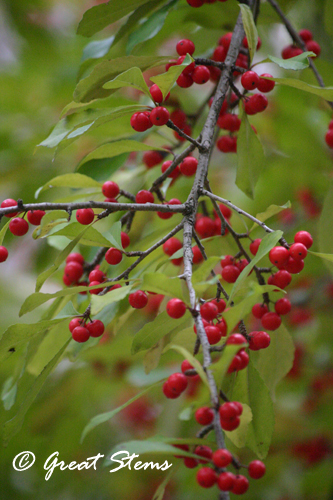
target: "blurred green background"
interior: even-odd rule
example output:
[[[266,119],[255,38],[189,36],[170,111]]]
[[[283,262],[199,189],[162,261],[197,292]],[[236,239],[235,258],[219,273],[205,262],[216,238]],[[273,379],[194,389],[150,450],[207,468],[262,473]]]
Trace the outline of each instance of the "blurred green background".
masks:
[[[148,500],[165,476],[163,472],[122,471],[112,475],[100,465],[97,471],[57,471],[45,482],[43,464],[48,456],[56,450],[65,462],[81,461],[98,453],[106,455],[117,443],[156,435],[191,438],[198,430],[194,421],[177,418],[182,409],[193,404],[194,398],[165,401],[158,387],[109,422],[98,427],[80,444],[82,430],[93,415],[112,409],[128,399],[149,382],[142,369],[142,356],[130,357],[131,336],[155,313],[143,316],[136,312],[125,318],[115,338],[83,352],[75,361],[64,360],[49,379],[27,415],[22,429],[0,453],[1,499],[91,500],[122,499]],[[128,119],[100,128],[73,144],[53,160],[53,151],[36,145],[45,139],[58,120],[62,109],[70,102],[78,78],[88,73],[94,62],[83,50],[91,41],[75,34],[77,25],[85,10],[98,2],[73,0],[0,0],[0,163],[1,177],[0,198],[19,198],[32,203],[36,189],[55,176],[74,171],[79,160],[95,146],[109,138],[132,135]],[[245,499],[286,500],[328,500],[333,498],[332,450],[333,370],[332,281],[325,264],[311,256],[306,263],[306,272],[294,279],[290,297],[300,316],[285,321],[299,348],[294,372],[279,385],[275,402],[276,426],[272,447],[266,462],[268,473],[260,482],[253,481]],[[332,154],[323,140],[332,112],[319,97],[278,86],[270,97],[267,112],[252,118],[266,151],[265,168],[257,188],[255,201],[251,201],[235,187],[235,156],[213,152],[210,180],[216,192],[254,214],[264,211],[271,204],[284,205],[289,199],[293,207],[270,222],[274,229],[282,227],[289,239],[300,229],[310,230],[315,240],[314,250],[333,253],[333,232],[324,232],[320,214],[331,184]],[[191,10],[184,0],[179,1],[155,37],[134,47],[134,55],[174,55],[177,39],[188,37],[195,42],[197,55],[210,54],[221,35],[232,28],[239,11],[235,0]],[[18,313],[24,299],[33,292],[37,275],[53,262],[58,250],[46,242],[26,237],[22,240],[6,235],[6,245],[11,250],[8,261],[1,265],[0,282],[1,331],[19,321]],[[330,1],[284,0],[281,4],[297,29],[310,28],[322,48],[322,55],[316,63],[327,85],[333,85],[332,7]],[[3,388],[0,418],[1,425],[16,413],[24,395],[34,380],[36,366],[32,363],[20,380],[14,406],[7,411],[8,377],[23,370],[18,357],[11,357],[0,368],[0,381]],[[264,59],[267,54],[277,55],[291,40],[267,4],[263,3],[258,30],[264,44],[255,61]],[[199,495],[203,500],[217,497],[217,490],[204,490],[195,483],[195,472],[181,466],[167,488],[164,499],[189,500]],[[135,189],[153,178],[151,173],[143,175],[141,155],[127,159],[118,176]],[[204,101],[211,87],[195,87],[187,91],[178,88],[173,94],[190,114]],[[15,472],[12,466],[13,458],[26,449],[36,454],[36,464],[26,472]],[[149,229],[145,217],[139,216],[131,234],[134,241],[158,228],[161,222],[148,215]],[[179,368],[180,355],[163,355],[157,376]],[[190,187],[190,180],[182,179],[167,193],[184,201]],[[104,55],[110,58],[126,54],[126,36]],[[62,285],[60,271],[45,284],[43,292],[57,291]],[[122,25],[122,20],[94,37],[94,41],[112,37]],[[42,193],[42,201],[71,195],[70,190]],[[172,135],[167,130],[162,138],[155,132],[151,140],[158,144],[173,143]],[[130,92],[117,92],[114,99],[121,104],[136,99]],[[237,451],[243,463],[256,457],[249,450]],[[296,76],[315,84],[313,75],[309,69]],[[283,74],[279,68],[265,64],[264,70],[279,76]],[[41,313],[35,312],[28,314],[29,322],[37,321]],[[200,390],[196,400],[207,402],[206,395]],[[94,253],[89,248],[82,251],[87,258]],[[235,220],[235,227],[242,229],[241,220]],[[164,226],[172,227],[178,216]],[[327,204],[325,217],[332,212]]]

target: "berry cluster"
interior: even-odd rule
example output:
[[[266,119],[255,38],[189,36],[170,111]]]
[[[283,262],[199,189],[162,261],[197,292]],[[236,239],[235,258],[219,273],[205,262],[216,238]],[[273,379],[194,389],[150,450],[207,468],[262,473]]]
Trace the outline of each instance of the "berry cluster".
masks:
[[[94,320],[89,322],[88,323],[84,317],[76,317],[71,320],[69,324],[69,329],[72,335],[73,340],[79,343],[83,343],[87,341],[90,337],[97,338],[102,336],[104,332],[105,328],[103,322],[99,320]]]
[[[311,57],[318,57],[321,52],[321,48],[319,44],[313,39],[313,35],[311,31],[306,29],[301,29],[298,34],[304,43],[307,51],[315,52],[313,53],[316,55]],[[297,47],[294,43],[285,47],[282,51],[281,55],[283,59],[289,59],[297,56],[303,53],[302,48]]]

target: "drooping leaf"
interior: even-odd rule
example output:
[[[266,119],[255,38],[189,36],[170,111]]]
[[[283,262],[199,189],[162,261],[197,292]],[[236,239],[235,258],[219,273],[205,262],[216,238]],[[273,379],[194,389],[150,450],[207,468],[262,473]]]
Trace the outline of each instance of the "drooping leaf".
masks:
[[[154,37],[162,28],[170,11],[178,2],[178,0],[169,0],[169,2],[151,15],[133,32],[129,35],[126,51],[127,55],[131,53],[134,47],[141,43]]]
[[[241,10],[242,20],[245,32],[247,38],[250,57],[250,62],[252,62],[256,50],[258,39],[258,34],[257,30],[251,9],[249,6],[243,3],[240,3],[239,6]]]
[[[268,59],[275,63],[280,67],[284,69],[291,70],[300,70],[305,69],[309,67],[309,62],[308,58],[316,55],[312,52],[308,51],[288,59],[284,59],[278,58],[274,56],[268,55]]]
[[[287,78],[265,78],[269,80],[273,80],[277,83],[283,85],[291,87],[319,96],[328,101],[333,101],[333,87],[328,86],[323,88],[317,86],[311,85],[303,81],[297,79]]]
[[[267,455],[274,430],[274,410],[272,401],[268,389],[251,361],[247,368],[238,372],[232,392],[232,400],[247,404],[250,408],[252,412],[252,420],[248,423],[246,443],[249,448],[257,455],[259,459],[264,459]]]
[[[27,394],[16,415],[10,420],[5,423],[3,431],[3,438],[4,444],[6,447],[11,438],[19,432],[23,424],[24,419],[27,412],[42,388],[48,376],[58,363],[69,343],[71,339],[68,339],[63,346],[48,364],[47,364],[39,375],[35,380],[31,388]]]
[[[141,5],[147,2],[147,0],[110,0],[109,2],[100,4],[93,7],[85,12],[80,22],[76,33],[83,36],[89,37],[100,31],[112,23],[127,15]]]
[[[78,173],[72,173],[70,174],[65,174],[54,178],[49,181],[41,187],[38,191],[38,195],[44,191],[51,188],[55,187],[59,187],[78,188],[76,189],[85,188],[101,188],[101,184],[93,179],[85,175]]]
[[[291,207],[291,203],[289,200],[288,202],[281,206],[275,205],[273,204],[268,207],[265,211],[257,214],[256,218],[262,222],[266,221],[266,220],[275,215],[282,212],[282,211]],[[254,229],[258,227],[258,224],[254,223],[250,230],[251,233]]]
[[[166,295],[184,300],[181,284],[178,278],[173,279],[162,273],[158,273],[145,273],[143,277],[143,282],[140,289],[154,292],[160,294]]]
[[[269,332],[271,340],[269,347],[263,350],[251,352],[251,358],[255,367],[263,380],[270,391],[272,399],[275,400],[275,389],[278,383],[285,377],[292,367],[294,358],[294,345],[291,337],[284,325],[281,325],[278,330]]]
[[[260,244],[257,254],[253,258],[249,264],[245,267],[238,277],[234,284],[229,296],[229,304],[232,299],[237,291],[238,291],[242,284],[253,268],[264,256],[268,254],[271,249],[273,248],[283,235],[282,231],[278,230],[268,234],[263,238]]]
[[[111,245],[121,250],[123,249],[121,241],[121,232],[122,226],[120,221],[116,221],[111,227],[108,231],[103,234],[107,238]]]
[[[143,71],[153,67],[166,64],[170,58],[153,56],[127,56],[109,60],[105,60],[96,65],[89,75],[78,83],[74,92],[74,101],[79,102],[88,102],[98,98],[105,98],[112,94],[114,90],[103,89],[103,85],[107,82],[113,79],[120,74],[134,67],[137,67]]]
[[[241,124],[237,139],[237,159],[238,163],[236,179],[236,185],[248,196],[253,199],[255,194],[255,188],[260,176],[263,166],[265,158],[263,147],[257,135],[252,128],[245,112],[242,112]]]

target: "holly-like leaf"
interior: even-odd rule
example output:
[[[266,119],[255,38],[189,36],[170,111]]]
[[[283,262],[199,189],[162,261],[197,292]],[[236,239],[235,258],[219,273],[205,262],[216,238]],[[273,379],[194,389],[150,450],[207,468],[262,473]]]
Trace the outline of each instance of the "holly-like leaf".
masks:
[[[268,55],[268,59],[275,63],[280,67],[284,69],[291,70],[300,70],[305,69],[309,67],[309,61],[308,57],[315,56],[314,52],[308,51],[288,59],[284,59],[278,58],[274,56]]]
[[[250,62],[252,62],[256,50],[258,39],[258,34],[252,12],[249,6],[243,3],[240,3],[239,6],[241,10],[242,20],[245,32],[247,38],[250,57]]]
[[[252,128],[245,112],[243,110],[241,120],[241,124],[237,139],[237,159],[238,163],[236,179],[236,185],[248,196],[253,199],[255,194],[255,188],[260,176],[263,166],[265,158],[263,147],[257,135]]]

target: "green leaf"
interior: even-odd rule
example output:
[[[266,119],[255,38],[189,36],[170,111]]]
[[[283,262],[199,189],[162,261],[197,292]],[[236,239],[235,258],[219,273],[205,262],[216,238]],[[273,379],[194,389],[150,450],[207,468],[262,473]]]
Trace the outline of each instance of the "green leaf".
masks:
[[[166,335],[170,333],[184,323],[184,319],[180,319],[176,320],[172,318],[163,310],[154,320],[150,322],[145,324],[144,326],[134,337],[131,349],[131,354],[133,355],[141,351],[150,349],[152,347],[161,339]]]
[[[147,0],[110,0],[109,2],[100,4],[93,7],[85,12],[80,22],[77,30],[77,34],[88,37],[90,37],[116,21],[127,15],[141,5],[147,2]]]
[[[291,207],[291,203],[289,200],[288,202],[281,206],[275,205],[273,204],[268,207],[265,211],[257,214],[256,218],[262,222],[266,221],[266,220],[275,215],[281,212],[286,209],[287,209]],[[252,232],[255,228],[259,227],[257,223],[254,223],[249,232]]]
[[[246,444],[260,459],[264,459],[267,455],[274,430],[274,410],[272,401],[267,387],[250,360],[250,362],[247,368],[238,372],[232,393],[232,399],[248,405],[251,409],[253,418],[248,425]]]
[[[255,188],[260,176],[263,166],[265,158],[263,147],[257,135],[252,128],[245,112],[242,110],[241,124],[237,139],[237,157],[238,165],[236,179],[236,186],[248,196],[253,199],[255,194]]]
[[[246,344],[242,345],[225,345],[221,355],[220,359],[211,366],[211,372],[212,370],[218,389],[222,386],[223,381],[229,367],[234,357],[239,351],[241,347],[245,347],[248,345]]]
[[[129,37],[126,49],[126,53],[129,54],[131,53],[134,47],[143,42],[152,38],[157,35],[162,28],[170,11],[178,2],[178,0],[169,0],[169,2],[160,9],[153,13],[147,20],[140,24],[139,28],[132,33]]]
[[[235,294],[240,288],[242,284],[253,268],[276,244],[281,238],[283,234],[283,232],[279,230],[268,234],[263,238],[260,244],[257,254],[253,258],[249,264],[245,267],[238,277],[232,288],[229,298],[229,303],[231,302]]]
[[[52,131],[46,139],[39,144],[38,145],[38,146],[49,147],[47,148],[52,148],[56,147],[63,138],[65,138],[69,131],[68,125],[68,121],[65,117],[57,123]]]
[[[249,6],[242,3],[240,3],[239,6],[241,10],[242,20],[245,32],[248,42],[249,51],[250,57],[250,62],[252,62],[256,50],[258,39],[258,34],[253,16],[252,12]]]
[[[133,285],[128,285],[108,292],[104,295],[100,296],[96,295],[92,295],[91,304],[92,305],[91,312],[93,316],[94,316],[103,310],[107,306],[112,303],[118,302],[124,298],[129,295],[132,289]],[[109,287],[113,283],[108,283]]]
[[[104,89],[116,89],[124,87],[132,87],[140,90],[149,97],[151,97],[150,94],[149,89],[143,77],[142,71],[138,67],[134,67],[117,76],[116,78],[110,81],[106,82],[103,86]]]
[[[35,380],[31,388],[25,397],[16,415],[12,419],[8,421],[4,424],[3,435],[4,445],[7,446],[10,439],[19,432],[22,427],[24,420],[26,414],[32,404],[41,390],[48,376],[58,363],[69,343],[71,339],[68,339],[63,346],[53,358],[44,368],[37,378]]]
[[[201,379],[208,388],[209,388],[209,384],[206,373],[204,371],[201,364],[200,363],[188,350],[183,347],[179,345],[177,345],[173,344],[166,347],[165,351],[170,350],[174,350],[180,353],[184,358],[185,359],[187,359],[197,372]]]
[[[318,245],[320,254],[324,255],[328,255],[332,252],[333,248],[332,218],[333,208],[333,183],[331,183],[330,187],[327,194],[325,198],[318,225]],[[324,258],[324,263],[333,275],[333,266],[328,258]]]
[[[143,277],[143,282],[140,289],[144,290],[151,291],[156,293],[178,298],[184,300],[184,296],[182,289],[181,284],[178,278],[171,278],[168,276],[161,273],[155,273],[145,273]]]
[[[312,52],[307,51],[297,56],[287,59],[283,59],[279,58],[269,55],[268,59],[275,63],[280,67],[284,69],[291,70],[301,70],[305,69],[309,67],[309,62],[308,58],[311,56],[315,56],[316,55]]]
[[[193,273],[192,280],[193,284],[199,283],[205,280],[209,276],[211,272],[214,268],[220,261],[222,257],[216,256],[212,256],[202,263],[198,269]]]
[[[121,241],[121,233],[122,225],[120,221],[116,221],[107,232],[103,233],[103,235],[107,238],[111,245],[112,246],[117,248],[121,250],[123,249]]]
[[[150,79],[153,83],[157,84],[162,92],[164,98],[168,94],[185,67],[189,65],[194,59],[188,54],[187,54],[182,64],[173,66],[170,67],[166,73],[159,74],[159,75],[151,77]]]
[[[112,175],[124,164],[128,157],[128,153],[124,153],[124,154],[116,156],[110,159],[109,158],[105,158],[97,160],[91,160],[84,164],[79,168],[80,172],[87,174],[96,180],[104,182],[104,181],[109,179],[111,175]]]
[[[308,251],[310,254],[321,258],[330,262],[333,262],[333,254],[319,253],[318,252]]]
[[[2,389],[1,394],[1,399],[3,403],[4,408],[7,412],[14,405],[16,397],[17,391],[17,381],[16,383],[13,377],[9,377],[5,382]]]
[[[78,173],[72,173],[70,174],[66,174],[58,176],[52,179],[42,186],[38,191],[38,196],[42,192],[48,189],[56,187],[63,187],[80,189],[81,188],[97,188],[101,189],[101,184],[93,179],[85,175]]]
[[[242,448],[246,446],[247,437],[248,431],[248,427],[252,419],[252,412],[250,408],[247,404],[243,403],[243,410],[242,414],[240,418],[240,422],[239,427],[235,430],[229,432],[225,431],[226,435],[233,444],[239,448]]]
[[[95,159],[107,158],[111,158],[122,154],[137,151],[149,151],[153,150],[160,151],[167,151],[163,148],[149,146],[140,142],[133,140],[120,140],[118,141],[110,142],[103,145],[97,148],[93,151],[84,157],[82,161],[79,164],[77,168],[78,169],[84,164],[89,161]]]
[[[323,98],[328,101],[333,101],[333,87],[328,86],[324,88],[308,84],[305,82],[297,79],[285,78],[267,78],[265,79],[273,80],[277,83],[283,85],[291,87],[313,94]]]
[[[2,245],[4,238],[6,234],[7,230],[9,226],[10,220],[8,220],[1,229],[0,232],[0,245]]]
[[[151,390],[161,384],[161,382],[156,382],[158,383],[152,385],[139,393],[135,396],[122,405],[111,411],[97,415],[91,419],[84,429],[81,436],[80,442],[82,443],[85,438],[89,432],[99,425],[106,422],[112,418],[118,413],[125,408]]]
[[[64,236],[76,242],[74,246],[79,242],[84,245],[91,246],[110,247],[110,242],[96,229],[92,226],[87,226],[82,232],[82,225],[77,222],[72,222],[67,225],[61,229],[53,233],[52,232],[52,236],[57,236],[55,235]]]
[[[115,37],[116,36],[112,36],[105,39],[91,42],[84,47],[81,60],[81,64],[86,61],[90,59],[95,59],[100,58],[107,54],[110,48],[114,41]]]
[[[103,85],[107,82],[113,79],[120,74],[134,67],[138,67],[141,71],[145,71],[150,68],[163,65],[168,63],[169,58],[165,57],[149,56],[127,56],[114,59],[101,61],[99,64],[97,64],[89,75],[78,83],[74,92],[74,101],[79,102],[88,102],[97,98],[104,98],[112,94],[114,90],[103,89]]]
[[[47,212],[44,216],[41,221],[41,226],[37,227],[34,233],[34,238],[37,239],[42,237],[49,233],[51,229],[57,225],[62,224],[68,219],[68,212],[61,210],[55,210],[53,211]],[[38,193],[36,193],[36,194],[38,197]]]
[[[277,385],[287,374],[293,366],[294,354],[294,345],[291,336],[283,324],[278,330],[269,332],[271,340],[269,347],[263,350],[255,352],[251,350],[251,359],[255,367],[263,380],[270,391],[272,399],[275,400],[275,389]]]

